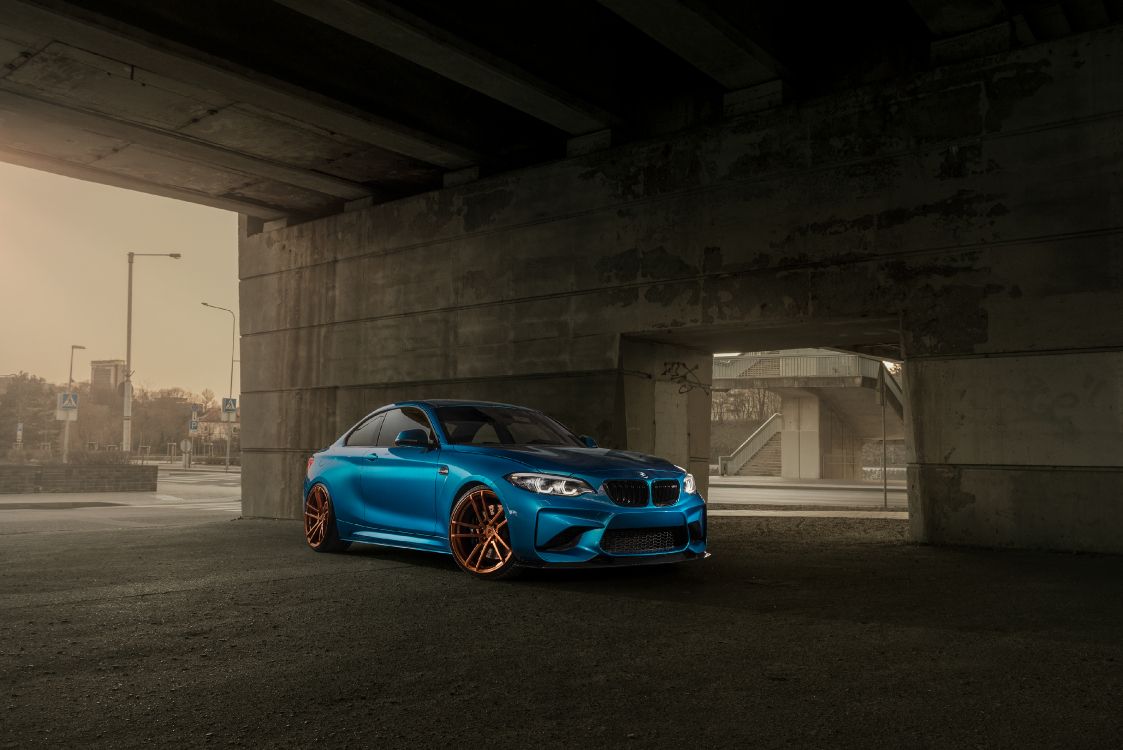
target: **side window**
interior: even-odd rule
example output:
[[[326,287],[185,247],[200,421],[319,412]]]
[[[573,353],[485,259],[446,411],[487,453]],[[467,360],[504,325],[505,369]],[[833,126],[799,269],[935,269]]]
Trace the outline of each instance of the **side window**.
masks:
[[[384,415],[380,414],[365,422],[347,437],[345,444],[349,446],[375,446],[380,428],[384,420]]]
[[[403,431],[413,429],[420,429],[424,430],[429,440],[433,441],[433,432],[428,420],[423,412],[415,407],[406,407],[387,412],[378,439],[377,445],[381,447],[392,447],[398,434]]]

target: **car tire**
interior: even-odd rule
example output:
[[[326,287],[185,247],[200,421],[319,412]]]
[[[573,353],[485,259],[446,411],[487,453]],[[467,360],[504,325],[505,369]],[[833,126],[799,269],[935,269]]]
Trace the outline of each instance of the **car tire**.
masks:
[[[351,544],[340,539],[333,505],[329,494],[324,484],[315,484],[309,491],[304,507],[304,528],[306,541],[311,549],[317,552],[331,553],[345,551]]]
[[[449,522],[449,546],[458,567],[476,578],[491,580],[505,579],[514,576],[519,569],[511,544],[506,512],[496,493],[486,486],[478,485],[467,489],[459,496],[452,509]]]

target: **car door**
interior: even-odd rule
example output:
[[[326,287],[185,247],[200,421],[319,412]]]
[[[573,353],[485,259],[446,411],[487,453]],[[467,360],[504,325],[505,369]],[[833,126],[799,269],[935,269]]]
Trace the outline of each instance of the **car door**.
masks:
[[[428,419],[423,411],[416,407],[404,407],[386,412],[377,443],[363,472],[362,483],[367,525],[377,528],[436,537],[444,528],[435,518],[436,489],[438,482],[441,452]],[[430,447],[395,446],[395,439],[400,432],[421,428],[429,437]]]
[[[345,438],[342,445],[335,450],[334,456],[350,465],[351,471],[347,472],[341,486],[333,487],[333,503],[337,521],[347,525],[366,525],[366,503],[362,490],[363,477],[370,464],[374,461],[371,457],[376,448],[380,429],[384,419],[384,414],[377,414],[359,425]]]

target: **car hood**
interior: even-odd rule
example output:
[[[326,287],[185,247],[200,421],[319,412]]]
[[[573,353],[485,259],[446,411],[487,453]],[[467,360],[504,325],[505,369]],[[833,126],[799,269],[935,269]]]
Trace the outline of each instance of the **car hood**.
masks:
[[[495,446],[457,445],[456,450],[504,458],[522,464],[535,471],[564,474],[583,474],[599,476],[619,475],[634,476],[638,471],[669,472],[675,474],[682,473],[675,465],[661,458],[636,452],[599,448],[548,446],[517,446],[513,445]]]

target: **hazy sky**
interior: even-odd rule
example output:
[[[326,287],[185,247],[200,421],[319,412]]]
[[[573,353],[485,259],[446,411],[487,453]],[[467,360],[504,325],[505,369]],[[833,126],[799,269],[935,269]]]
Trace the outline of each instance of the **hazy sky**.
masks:
[[[109,187],[0,163],[0,375],[24,371],[61,383],[66,381],[70,344],[84,344],[88,349],[75,353],[75,380],[88,380],[90,359],[125,359],[126,327],[127,252],[182,252],[183,259],[138,258],[135,264],[133,310],[133,383],[148,388],[182,387],[197,393],[207,387],[223,397],[229,382],[231,322],[229,314],[200,306],[202,300],[237,311],[237,214],[131,191]],[[237,396],[239,373],[235,368],[234,392]]]

